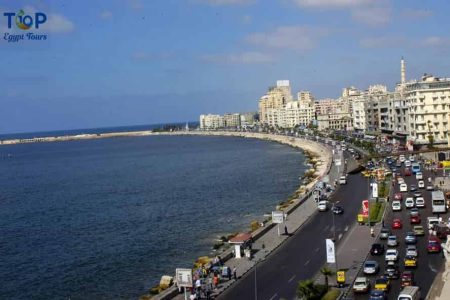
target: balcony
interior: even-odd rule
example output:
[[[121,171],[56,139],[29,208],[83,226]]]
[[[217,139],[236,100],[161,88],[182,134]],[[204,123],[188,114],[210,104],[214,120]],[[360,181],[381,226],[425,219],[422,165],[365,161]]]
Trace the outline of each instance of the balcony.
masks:
[[[414,119],[415,124],[426,124],[427,122],[423,119],[419,119],[421,120],[416,119],[415,121]]]

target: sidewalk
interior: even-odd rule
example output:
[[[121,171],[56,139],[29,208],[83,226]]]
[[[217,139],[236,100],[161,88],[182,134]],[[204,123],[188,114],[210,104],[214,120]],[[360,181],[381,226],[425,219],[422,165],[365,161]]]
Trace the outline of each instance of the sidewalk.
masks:
[[[226,261],[224,265],[232,268],[236,267],[238,279],[246,273],[259,262],[265,259],[268,255],[285,241],[289,237],[285,235],[278,236],[278,230],[276,225],[253,243],[252,247],[254,252],[254,257],[250,260],[246,258],[232,258]],[[280,232],[284,232],[284,224],[288,228],[288,233],[293,233],[297,230],[313,215],[317,212],[317,205],[314,199],[313,195],[312,195],[297,208],[288,215],[285,223],[280,225]],[[231,286],[236,281],[232,279],[230,280],[223,279],[225,280],[219,284],[217,289],[213,292],[212,297],[214,298]],[[338,169],[333,164],[328,175],[330,184],[339,178]],[[179,294],[171,299],[184,300],[184,294]],[[342,172],[342,167],[340,171]]]

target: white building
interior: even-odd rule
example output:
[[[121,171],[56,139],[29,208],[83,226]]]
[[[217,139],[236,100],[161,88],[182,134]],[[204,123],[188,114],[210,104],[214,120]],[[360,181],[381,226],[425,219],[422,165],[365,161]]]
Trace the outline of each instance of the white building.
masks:
[[[221,128],[225,127],[224,126],[224,120],[223,116],[211,114],[203,115],[204,114],[200,115],[200,129],[205,130],[211,130]]]

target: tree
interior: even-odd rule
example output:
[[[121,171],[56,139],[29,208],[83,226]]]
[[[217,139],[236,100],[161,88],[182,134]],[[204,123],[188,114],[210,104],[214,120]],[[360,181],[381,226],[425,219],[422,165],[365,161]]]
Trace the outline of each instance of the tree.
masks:
[[[298,283],[296,294],[301,299],[309,300],[318,298],[318,292],[316,287],[313,281],[308,279],[309,280],[303,280]]]
[[[325,281],[325,285],[328,292],[329,283],[328,280],[328,276],[331,276],[333,273],[333,271],[326,267],[324,267],[319,271],[324,275]]]

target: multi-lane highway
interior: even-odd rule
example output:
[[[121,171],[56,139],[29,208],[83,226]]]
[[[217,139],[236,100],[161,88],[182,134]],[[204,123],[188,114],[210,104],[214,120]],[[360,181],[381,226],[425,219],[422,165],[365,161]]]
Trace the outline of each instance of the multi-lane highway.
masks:
[[[427,243],[429,235],[427,225],[427,217],[433,215],[431,209],[431,192],[424,189],[419,189],[425,198],[426,208],[420,208],[421,225],[425,228],[425,236],[421,236],[417,237],[418,241],[416,245],[418,250],[417,268],[407,268],[414,272],[415,284],[421,288],[421,293],[424,297],[428,292],[438,271],[442,267],[444,260],[442,254],[427,254]],[[390,205],[385,218],[385,226],[391,228],[392,220],[397,218],[401,219],[403,225],[402,229],[391,229],[393,235],[397,236],[399,244],[396,248],[399,252],[398,266],[401,274],[405,269],[403,261],[405,256],[406,246],[405,240],[406,232],[412,231],[413,225],[410,224],[410,209],[405,208],[404,199],[409,196],[414,197],[412,192],[409,191],[411,184],[418,184],[414,175],[410,176],[403,176],[408,186],[408,192],[403,193],[402,210],[393,212]],[[370,256],[367,260],[374,260],[378,262],[380,266],[380,270],[377,275],[368,276],[361,273],[357,276],[364,276],[370,279],[373,288],[375,279],[384,274],[385,266],[385,256]],[[401,290],[400,283],[400,279],[391,280],[391,288],[387,295],[389,299],[396,299]],[[362,295],[358,294],[353,296],[357,300],[368,299],[368,295]],[[427,179],[431,175],[429,171],[423,171],[423,178],[426,183]],[[385,245],[385,249],[389,248],[386,244],[386,240],[376,241]],[[399,185],[396,183],[394,187],[396,192],[399,192]],[[404,175],[404,167],[399,171]],[[448,218],[444,217],[445,221]]]
[[[325,263],[325,239],[333,237],[332,211],[328,210],[327,212],[321,212],[314,215],[291,237],[275,251],[268,256],[265,261],[258,264],[256,268],[249,272],[229,289],[220,295],[217,299],[265,299],[269,300],[282,299],[294,299],[298,280],[311,279]],[[361,199],[366,199],[368,192],[367,180],[358,174],[348,176],[348,183],[339,187],[330,200],[337,201],[345,208],[344,214],[335,216],[336,237],[343,235],[355,222],[356,216],[361,205]]]

